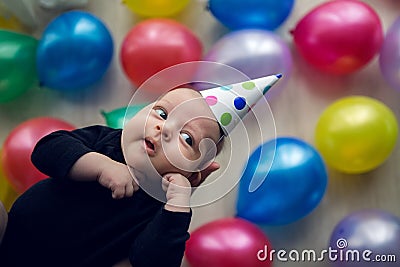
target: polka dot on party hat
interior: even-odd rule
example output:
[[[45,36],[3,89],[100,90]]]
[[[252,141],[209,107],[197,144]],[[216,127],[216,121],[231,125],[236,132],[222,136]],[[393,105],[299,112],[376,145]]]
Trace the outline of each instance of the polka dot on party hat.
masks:
[[[257,102],[282,76],[281,74],[277,74],[259,78],[248,81],[222,86],[201,91],[200,92],[209,106],[224,131],[225,135],[228,135],[235,127],[239,122]]]
[[[234,100],[234,105],[237,110],[241,110],[245,108],[244,107],[246,106],[246,99],[243,97],[236,97]]]

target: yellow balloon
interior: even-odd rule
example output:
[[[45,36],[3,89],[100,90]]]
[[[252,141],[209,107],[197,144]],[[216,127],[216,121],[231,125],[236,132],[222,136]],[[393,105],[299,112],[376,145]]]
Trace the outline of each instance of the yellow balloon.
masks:
[[[0,3],[0,29],[4,29],[16,31],[22,31],[24,27],[22,25],[17,18],[10,13],[3,5],[4,4]]]
[[[131,11],[139,15],[149,17],[162,17],[171,16],[176,14],[186,7],[190,0],[123,0],[123,3],[126,4]]]
[[[355,174],[364,173],[374,169],[383,163],[390,155],[396,144],[398,133],[398,125],[397,120],[393,112],[385,105],[381,102],[370,97],[358,96],[353,96],[341,99],[328,106],[321,115],[317,123],[315,131],[315,144],[328,165],[335,169],[345,173]]]
[[[8,210],[9,210],[14,202],[18,196],[18,194],[12,187],[6,178],[1,165],[0,166],[0,202],[2,202],[7,211]],[[1,152],[0,150],[0,154],[1,156]]]

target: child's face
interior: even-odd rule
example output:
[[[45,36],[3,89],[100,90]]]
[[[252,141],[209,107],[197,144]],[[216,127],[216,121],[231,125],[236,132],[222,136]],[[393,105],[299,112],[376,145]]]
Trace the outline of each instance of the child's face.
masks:
[[[203,98],[198,92],[191,89],[181,88],[169,92],[155,102],[143,109],[126,124],[123,131],[123,140],[122,144],[126,161],[128,165],[140,171],[148,169],[148,159],[157,172],[162,176],[168,173],[174,173],[178,172],[186,176],[190,175],[191,173],[202,169],[213,160],[216,154],[216,145],[220,138],[220,133],[219,126],[212,112]]]

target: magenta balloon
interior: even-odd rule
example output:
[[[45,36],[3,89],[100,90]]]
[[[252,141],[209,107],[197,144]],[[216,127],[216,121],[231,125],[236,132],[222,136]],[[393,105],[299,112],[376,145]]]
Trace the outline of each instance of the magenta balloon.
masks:
[[[302,18],[297,24],[293,32],[294,42],[301,55],[312,65],[325,72],[333,74],[348,74],[356,71],[364,66],[376,55],[380,48],[383,41],[383,31],[380,19],[376,12],[369,6],[361,1],[351,0],[338,0],[336,1],[329,1],[318,6]]]
[[[268,251],[271,251],[271,245],[267,237],[261,229],[256,225],[246,220],[238,218],[222,218],[203,225],[192,232],[189,240],[187,241],[185,254],[187,260],[191,267],[271,267],[272,263],[270,260]],[[265,261],[259,259],[256,255],[260,255],[267,258]],[[259,254],[260,249],[264,252]]]
[[[274,95],[284,87],[290,76],[292,67],[292,58],[290,50],[286,42],[275,33],[265,30],[245,29],[247,30],[240,30],[229,33],[216,42],[209,50],[206,54],[203,59],[207,61],[212,61],[222,63],[230,66],[242,72],[252,79],[279,73],[283,74],[283,78],[274,89],[269,92],[268,96]],[[227,76],[225,70],[223,75],[219,72],[214,70],[208,74],[213,77],[223,77],[222,83],[229,84],[243,81],[242,77],[237,76],[235,72]],[[207,70],[200,70],[200,72],[207,72]],[[209,80],[216,80],[212,78]]]
[[[400,91],[400,78],[399,74],[400,70],[400,18],[398,18],[390,27],[386,34],[380,53],[379,59],[380,67],[382,73],[385,79],[389,84],[392,87]]]

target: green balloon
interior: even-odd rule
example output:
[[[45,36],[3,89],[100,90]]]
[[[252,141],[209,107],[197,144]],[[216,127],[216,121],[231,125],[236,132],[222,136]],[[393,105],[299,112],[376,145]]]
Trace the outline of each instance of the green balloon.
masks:
[[[30,36],[6,30],[0,30],[0,104],[14,99],[35,85],[38,81],[36,69],[36,53],[38,42],[36,39]]]
[[[150,103],[145,103],[141,104],[118,108],[109,112],[101,111],[101,113],[105,119],[106,123],[106,125],[112,128],[118,129],[122,129],[124,125],[124,122],[129,120],[130,119],[135,115],[142,109]]]

